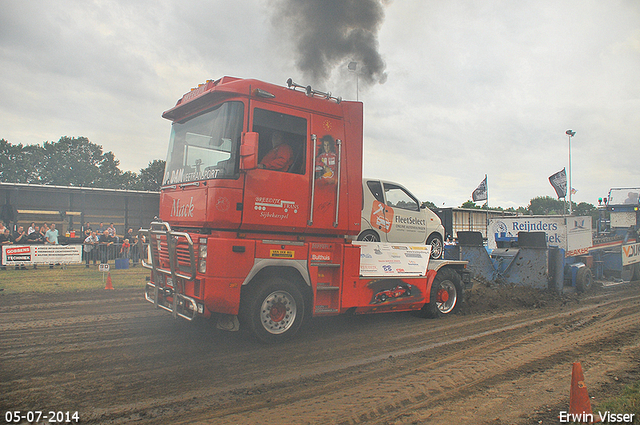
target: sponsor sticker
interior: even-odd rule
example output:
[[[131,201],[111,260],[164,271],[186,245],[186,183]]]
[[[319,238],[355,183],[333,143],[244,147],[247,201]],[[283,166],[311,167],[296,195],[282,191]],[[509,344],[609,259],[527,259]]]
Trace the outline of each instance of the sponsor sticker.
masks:
[[[270,257],[273,258],[289,258],[293,259],[295,251],[289,250],[270,250]]]

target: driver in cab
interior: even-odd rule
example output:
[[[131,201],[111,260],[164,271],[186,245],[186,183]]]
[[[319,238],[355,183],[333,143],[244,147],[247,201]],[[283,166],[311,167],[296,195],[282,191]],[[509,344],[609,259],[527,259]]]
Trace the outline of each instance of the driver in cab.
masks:
[[[291,148],[288,144],[284,142],[283,132],[277,131],[272,134],[271,142],[272,148],[262,159],[258,165],[258,168],[280,171],[288,171],[293,161],[293,153]]]

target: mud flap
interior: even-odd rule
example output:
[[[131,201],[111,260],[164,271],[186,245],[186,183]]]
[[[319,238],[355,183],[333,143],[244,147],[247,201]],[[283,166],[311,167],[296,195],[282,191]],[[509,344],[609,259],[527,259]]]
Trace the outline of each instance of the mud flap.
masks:
[[[228,331],[232,332],[239,331],[240,325],[237,315],[220,314],[217,321],[216,328],[220,330]]]

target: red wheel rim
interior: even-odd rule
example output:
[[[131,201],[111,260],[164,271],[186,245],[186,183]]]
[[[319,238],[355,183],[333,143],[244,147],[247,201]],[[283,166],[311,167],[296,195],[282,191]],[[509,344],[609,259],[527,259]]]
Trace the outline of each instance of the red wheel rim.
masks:
[[[287,313],[287,311],[285,305],[281,303],[277,303],[273,305],[272,305],[269,313],[270,317],[273,322],[278,322],[282,321],[285,317]]]
[[[437,291],[436,301],[439,303],[446,303],[449,299],[449,294],[447,290],[445,289],[439,289],[438,293]]]

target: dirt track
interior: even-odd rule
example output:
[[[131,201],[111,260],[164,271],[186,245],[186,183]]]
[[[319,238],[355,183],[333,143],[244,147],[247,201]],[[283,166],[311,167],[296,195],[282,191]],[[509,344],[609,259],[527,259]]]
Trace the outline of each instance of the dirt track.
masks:
[[[490,312],[476,312],[473,308],[465,314],[438,320],[424,320],[405,313],[351,317],[337,317],[313,320],[292,342],[277,346],[260,345],[244,334],[225,334],[208,324],[177,321],[141,299],[140,291],[124,290],[79,293],[66,295],[7,295],[0,297],[0,410],[51,410],[78,411],[83,423],[184,423],[255,424],[260,423],[309,424],[513,424],[558,423],[559,410],[567,410],[572,361],[581,361],[589,390],[596,402],[623,383],[638,378],[640,359],[640,290],[637,282],[605,289],[566,302],[554,301],[540,308],[519,307]]]

